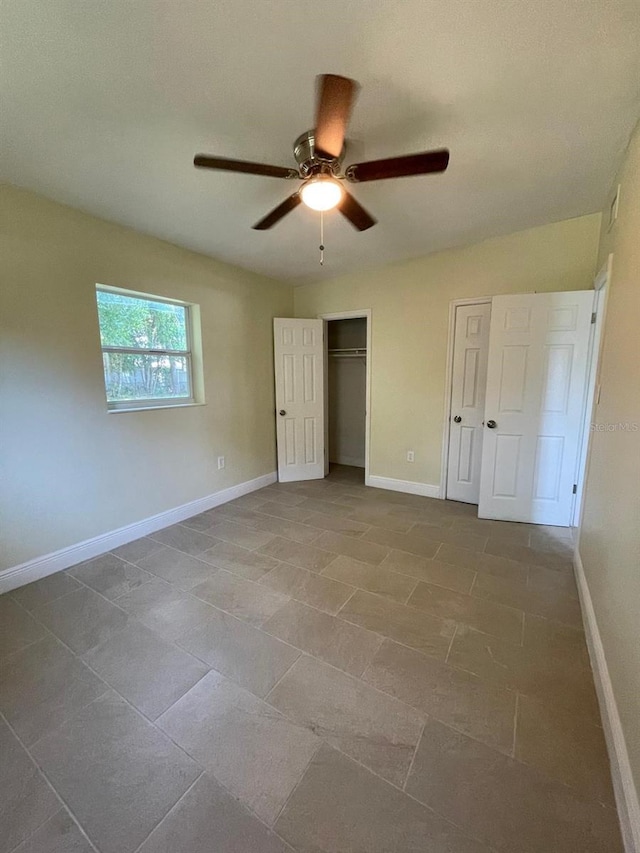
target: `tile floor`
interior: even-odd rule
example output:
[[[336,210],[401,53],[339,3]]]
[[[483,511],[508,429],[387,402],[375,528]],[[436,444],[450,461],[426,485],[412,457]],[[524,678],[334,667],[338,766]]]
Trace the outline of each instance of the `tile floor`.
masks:
[[[476,519],[472,506],[364,488],[359,470],[336,468],[327,480],[271,486],[0,598],[0,853],[134,853],[320,853],[618,853],[622,850],[602,731],[583,632],[566,531]]]

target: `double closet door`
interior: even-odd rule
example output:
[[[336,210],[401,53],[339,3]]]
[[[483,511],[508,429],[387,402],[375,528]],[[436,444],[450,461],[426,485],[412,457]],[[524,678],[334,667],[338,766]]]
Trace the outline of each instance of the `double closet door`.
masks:
[[[459,306],[456,310],[447,487],[447,498],[478,504],[480,517],[564,526],[571,524],[584,418],[588,356],[594,291],[569,292],[497,296],[489,303]]]

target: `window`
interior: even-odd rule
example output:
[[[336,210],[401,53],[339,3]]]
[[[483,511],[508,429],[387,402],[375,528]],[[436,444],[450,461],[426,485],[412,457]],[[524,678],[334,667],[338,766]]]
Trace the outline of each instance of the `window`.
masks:
[[[150,408],[194,403],[191,340],[191,306],[174,301],[131,294],[126,291],[98,286],[97,299],[107,401],[110,410]]]

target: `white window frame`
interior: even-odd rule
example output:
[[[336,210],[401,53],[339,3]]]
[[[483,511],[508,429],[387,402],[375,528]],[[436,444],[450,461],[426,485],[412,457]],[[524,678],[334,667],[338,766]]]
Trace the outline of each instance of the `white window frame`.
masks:
[[[116,353],[140,355],[177,356],[185,358],[187,368],[190,392],[189,397],[135,399],[123,401],[107,401],[108,412],[138,411],[148,409],[160,409],[199,405],[194,394],[193,348],[193,317],[192,304],[178,300],[101,284],[96,284],[96,293],[101,292],[114,293],[148,302],[160,302],[179,306],[185,309],[186,342],[187,350],[153,349],[131,347],[101,346],[101,353]],[[103,380],[105,382],[103,358]]]

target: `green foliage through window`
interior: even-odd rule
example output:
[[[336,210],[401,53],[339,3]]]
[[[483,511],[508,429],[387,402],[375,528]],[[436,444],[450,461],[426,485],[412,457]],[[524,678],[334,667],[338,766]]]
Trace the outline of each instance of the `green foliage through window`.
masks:
[[[97,299],[107,399],[110,404],[152,400],[191,399],[191,358],[188,346],[188,332],[189,312],[186,306],[105,290],[97,289]]]

